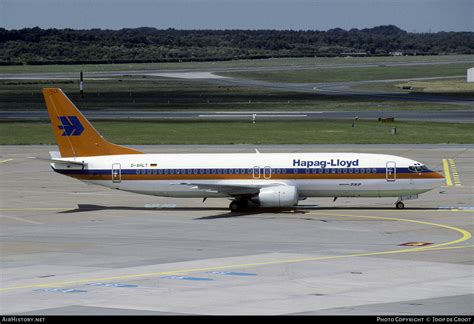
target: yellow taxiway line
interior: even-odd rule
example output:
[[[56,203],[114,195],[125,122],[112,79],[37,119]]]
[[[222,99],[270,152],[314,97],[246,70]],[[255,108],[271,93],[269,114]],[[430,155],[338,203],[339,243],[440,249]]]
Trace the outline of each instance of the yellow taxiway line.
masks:
[[[449,169],[449,167],[447,159],[442,159],[443,168],[444,172],[444,175],[446,180],[446,184],[447,186],[451,186],[453,185]]]
[[[3,160],[0,160],[0,164],[8,162],[14,160],[12,159],[7,159]]]
[[[472,238],[471,233],[466,230],[448,225],[402,218],[374,216],[368,216],[345,214],[339,214],[319,212],[313,212],[308,214],[319,216],[320,215],[336,217],[390,221],[397,221],[415,224],[431,226],[456,232],[461,235],[458,239],[433,245],[413,248],[407,248],[387,251],[369,252],[352,254],[301,258],[249,263],[222,265],[200,268],[178,269],[170,271],[164,271],[124,275],[96,278],[90,278],[62,281],[6,287],[0,288],[0,292],[31,288],[59,287],[69,285],[77,285],[94,282],[107,281],[121,281],[125,280],[167,275],[181,275],[189,273],[221,270],[230,269],[249,268],[272,265],[287,264],[316,261],[331,260],[360,257],[385,255],[407,253],[442,250],[450,248],[463,248],[472,247],[472,245],[458,246],[452,247],[452,245],[458,244],[466,241]]]
[[[458,173],[457,170],[455,163],[453,159],[449,159],[448,161],[449,161],[451,172],[453,179],[455,187],[456,186],[461,186],[460,178]]]
[[[455,186],[460,187],[462,186],[457,168],[455,164],[454,159],[442,159],[443,169],[446,181],[446,186]]]

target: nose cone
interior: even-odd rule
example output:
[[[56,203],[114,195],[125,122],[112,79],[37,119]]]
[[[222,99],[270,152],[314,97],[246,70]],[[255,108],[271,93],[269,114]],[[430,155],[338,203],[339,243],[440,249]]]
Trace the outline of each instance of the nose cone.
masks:
[[[435,178],[443,179],[444,181],[445,177],[443,175],[438,172],[433,172]]]
[[[445,183],[445,177],[441,174],[437,172],[433,172],[433,178],[438,181],[436,181],[436,186],[439,186]]]

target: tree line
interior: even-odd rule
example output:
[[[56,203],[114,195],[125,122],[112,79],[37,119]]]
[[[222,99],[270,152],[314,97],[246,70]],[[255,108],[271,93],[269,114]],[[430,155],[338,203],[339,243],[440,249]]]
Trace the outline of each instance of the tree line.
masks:
[[[90,30],[28,28],[16,30],[0,29],[0,64],[55,64],[100,63],[158,62],[200,61],[284,57],[341,56],[351,55],[366,56],[409,55],[474,54],[474,32],[410,33],[392,25],[371,28],[345,30],[338,28],[325,31],[265,30],[196,30],[158,29],[146,27],[116,30],[88,29]]]

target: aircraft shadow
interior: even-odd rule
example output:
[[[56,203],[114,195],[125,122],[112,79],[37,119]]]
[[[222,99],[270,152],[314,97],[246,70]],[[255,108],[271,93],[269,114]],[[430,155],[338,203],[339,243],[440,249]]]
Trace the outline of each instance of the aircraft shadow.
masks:
[[[259,208],[249,209],[245,211],[237,212],[229,212],[225,214],[206,216],[194,219],[199,220],[215,219],[224,218],[239,217],[270,213],[275,214],[293,214],[291,215],[300,214],[304,215],[309,212],[314,211],[326,211],[349,210],[361,210],[376,211],[391,210],[395,211],[396,209],[392,207],[329,207],[307,206],[298,206],[298,208],[287,209],[265,208]],[[427,208],[416,207],[412,208],[405,208],[404,210],[421,211],[427,211],[438,210],[438,208]],[[403,212],[403,210],[398,211]]]
[[[206,220],[224,218],[232,218],[263,214],[271,213],[278,214],[304,214],[311,211],[359,210],[377,211],[390,210],[396,210],[395,208],[391,207],[323,207],[312,205],[302,205],[295,208],[287,208],[283,209],[273,208],[250,208],[244,211],[236,212],[230,212],[226,207],[177,207],[173,206],[153,207],[139,207],[117,206],[107,206],[88,204],[78,204],[78,208],[59,212],[64,214],[108,210],[131,211],[157,211],[161,210],[172,211],[226,211],[225,213],[195,218],[195,220]],[[438,208],[432,208],[414,207],[412,208],[407,208],[404,210],[427,211],[438,210]],[[398,211],[403,212],[403,210]]]
[[[363,206],[340,206],[342,207],[335,206],[331,207],[309,206],[301,205],[294,209],[297,210],[350,210],[397,210],[393,207],[385,206],[386,207],[375,206],[371,207]],[[404,210],[439,210],[439,208],[437,207],[429,208],[431,207],[404,207],[406,208],[400,210],[401,213]]]
[[[258,208],[249,209],[244,211],[236,212],[229,212],[222,214],[218,215],[214,215],[195,218],[195,220],[204,220],[224,218],[231,218],[249,216],[255,215],[272,213],[283,214],[304,214],[307,212],[293,209],[288,209],[284,210],[280,209],[268,209]]]
[[[259,208],[250,208],[244,211],[238,212],[232,212],[228,211],[228,208],[222,207],[166,207],[168,206],[160,207],[140,207],[118,206],[107,206],[88,204],[78,204],[78,207],[73,209],[59,212],[61,214],[77,213],[86,212],[108,210],[131,211],[157,211],[161,210],[172,211],[226,211],[226,213],[195,218],[197,220],[213,219],[235,217],[247,216],[272,212],[273,213],[305,213],[304,211],[300,211],[293,209],[281,209]]]
[[[112,210],[135,211],[150,211],[154,210],[181,211],[192,211],[221,210],[228,210],[228,208],[212,207],[166,207],[168,206],[160,207],[139,207],[117,206],[105,206],[89,204],[78,204],[78,207],[74,209],[58,212],[61,213],[73,213],[94,211],[107,210]]]

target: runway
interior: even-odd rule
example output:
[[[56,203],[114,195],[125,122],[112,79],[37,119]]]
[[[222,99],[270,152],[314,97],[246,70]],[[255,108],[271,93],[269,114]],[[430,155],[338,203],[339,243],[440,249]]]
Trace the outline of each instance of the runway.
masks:
[[[87,185],[52,172],[48,164],[26,158],[30,156],[46,157],[55,146],[0,146],[0,205],[1,263],[0,312],[4,314],[138,314],[149,315],[172,314],[262,314],[349,315],[361,314],[432,315],[470,315],[474,304],[474,246],[472,242],[474,202],[474,145],[227,145],[204,145],[200,146],[147,146],[139,148],[148,153],[211,152],[254,152],[255,146],[261,152],[360,152],[393,154],[415,159],[449,176],[450,182],[413,200],[406,201],[407,210],[394,210],[395,199],[307,199],[299,209],[292,211],[264,210],[238,214],[229,214],[226,199],[181,199],[140,196]]]
[[[255,121],[282,120],[353,120],[357,118],[371,120],[376,120],[379,118],[388,118],[392,117],[397,120],[410,121],[449,122],[464,123],[474,123],[474,110],[452,110],[442,111],[438,110],[428,111],[398,110],[385,110],[373,109],[375,110],[357,111],[257,111],[252,110],[238,111],[216,111],[200,110],[178,111],[145,111],[135,110],[131,111],[88,110],[81,110],[85,117],[91,120],[154,120],[158,121],[173,120],[233,120],[252,121],[255,117]],[[49,117],[46,110],[29,111],[16,111],[6,110],[0,112],[0,121],[49,121]],[[374,104],[375,109],[378,104]]]

